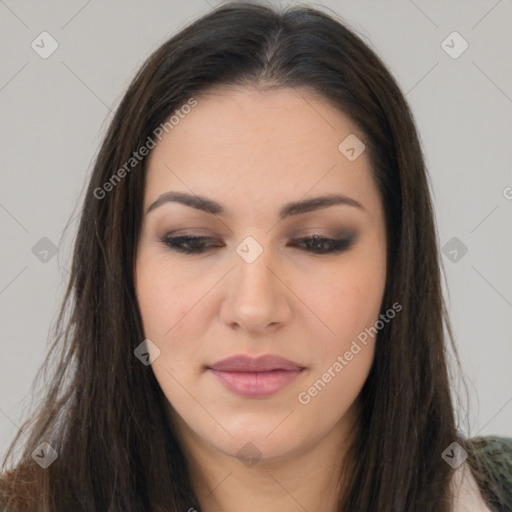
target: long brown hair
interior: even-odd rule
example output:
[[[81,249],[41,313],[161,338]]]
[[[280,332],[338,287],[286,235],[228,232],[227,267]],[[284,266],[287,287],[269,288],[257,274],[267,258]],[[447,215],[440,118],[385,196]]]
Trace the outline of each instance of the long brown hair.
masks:
[[[339,500],[338,511],[448,512],[451,506],[450,479],[453,471],[440,455],[454,441],[470,449],[459,432],[450,389],[448,339],[460,368],[441,288],[441,269],[428,177],[413,117],[400,89],[382,61],[340,17],[307,6],[282,8],[233,1],[194,21],[156,50],[142,66],[118,107],[96,159],[81,212],[68,287],[62,303],[51,347],[43,366],[58,362],[42,402],[16,435],[3,462],[3,500],[9,512],[34,508],[45,511],[182,511],[200,507],[191,485],[186,458],[164,413],[164,396],[150,368],[134,357],[134,349],[145,339],[135,292],[133,273],[141,222],[147,158],[125,166],[142,145],[171,114],[212,86],[224,84],[250,85],[268,89],[279,87],[307,88],[318,93],[351,117],[361,130],[385,209],[388,243],[388,272],[382,312],[398,301],[404,309],[378,333],[374,362],[361,393],[362,404],[359,431],[350,453],[354,468]],[[30,455],[44,441],[58,452],[57,460],[43,470]],[[21,459],[8,470],[8,461],[22,433],[26,437]]]

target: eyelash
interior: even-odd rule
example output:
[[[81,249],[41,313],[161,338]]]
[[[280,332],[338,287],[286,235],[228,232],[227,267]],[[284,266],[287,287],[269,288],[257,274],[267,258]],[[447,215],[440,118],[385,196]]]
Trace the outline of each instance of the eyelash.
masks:
[[[306,252],[310,252],[319,255],[337,253],[347,250],[352,244],[352,238],[342,239],[336,239],[325,237],[318,235],[314,235],[298,239],[294,242],[307,242],[316,241],[330,244],[330,248],[326,250],[305,249]],[[189,254],[200,254],[204,252],[204,247],[187,248],[183,246],[183,243],[197,242],[200,240],[214,240],[210,237],[202,236],[194,236],[184,235],[186,236],[166,237],[160,241],[164,243],[172,250],[182,253]]]

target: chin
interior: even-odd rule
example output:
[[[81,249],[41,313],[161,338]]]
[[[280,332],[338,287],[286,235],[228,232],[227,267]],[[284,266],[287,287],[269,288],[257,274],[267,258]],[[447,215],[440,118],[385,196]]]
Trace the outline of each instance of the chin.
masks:
[[[250,441],[245,437],[235,439],[228,448],[227,450],[222,450],[225,454],[238,460],[245,467],[250,468],[257,465],[260,468],[269,467],[276,463],[283,461],[290,457],[294,456],[301,448],[298,446],[287,446],[279,439],[271,441],[265,438],[266,434],[262,434],[260,438],[254,438]]]

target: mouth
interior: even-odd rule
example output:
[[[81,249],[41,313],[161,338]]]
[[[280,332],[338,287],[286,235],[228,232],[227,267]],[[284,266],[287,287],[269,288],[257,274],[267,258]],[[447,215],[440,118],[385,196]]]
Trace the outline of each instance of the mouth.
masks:
[[[228,391],[247,398],[264,398],[272,395],[276,393],[287,386],[293,381],[305,370],[304,368],[291,370],[277,369],[266,371],[227,371],[212,369],[208,369]]]
[[[300,364],[276,355],[268,354],[256,358],[243,354],[239,354],[222,360],[205,368],[213,374],[224,387],[231,392],[247,398],[263,398],[273,395],[294,381],[306,368]]]

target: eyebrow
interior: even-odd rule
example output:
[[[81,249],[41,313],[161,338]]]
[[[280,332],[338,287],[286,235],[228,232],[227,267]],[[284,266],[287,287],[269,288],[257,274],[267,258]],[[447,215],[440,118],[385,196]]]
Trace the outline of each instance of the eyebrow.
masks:
[[[345,205],[355,207],[365,211],[364,207],[356,200],[341,194],[328,194],[308,199],[286,203],[279,212],[279,217],[281,220],[288,217],[318,210],[337,205]],[[173,202],[188,206],[207,213],[219,216],[227,216],[232,215],[221,204],[214,200],[203,196],[180,192],[169,191],[160,195],[147,209],[146,215],[165,203]]]

